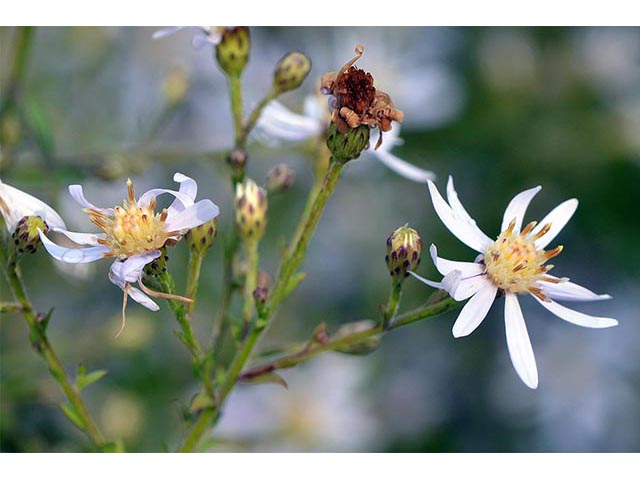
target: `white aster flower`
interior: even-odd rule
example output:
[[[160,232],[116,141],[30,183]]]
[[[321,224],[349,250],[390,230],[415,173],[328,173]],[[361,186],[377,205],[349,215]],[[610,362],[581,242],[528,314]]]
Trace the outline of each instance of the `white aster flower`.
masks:
[[[253,135],[257,140],[269,146],[275,146],[287,143],[296,143],[319,137],[324,134],[329,123],[330,118],[326,103],[321,97],[311,95],[306,97],[304,104],[304,114],[296,114],[277,101],[271,101],[263,111],[256,125]],[[385,134],[383,143],[377,150],[371,149],[365,150],[361,155],[373,157],[398,174],[413,181],[423,183],[430,179],[435,179],[435,175],[431,172],[415,166],[399,158],[391,153],[391,148],[404,142],[399,137],[400,125],[395,121],[393,128]],[[376,145],[378,137],[371,141],[371,145]],[[381,133],[377,130],[379,137]]]
[[[167,27],[153,33],[152,39],[157,40],[169,36],[181,30],[186,29],[194,30],[196,31],[192,39],[192,45],[195,49],[199,49],[207,45],[218,45],[221,41],[223,32],[225,27],[197,26],[188,27],[180,26],[176,26],[172,27]]]
[[[57,212],[51,207],[40,200],[16,188],[6,184],[0,180],[0,213],[4,218],[7,229],[10,234],[14,232],[20,219],[26,216],[37,216],[42,218],[50,228],[66,228],[65,223]]]
[[[453,261],[438,257],[435,245],[431,245],[430,252],[437,270],[449,280],[456,271],[459,278],[449,282],[443,281],[442,285],[456,301],[470,299],[462,309],[453,327],[453,337],[467,336],[477,328],[485,317],[499,292],[505,295],[505,325],[508,350],[515,370],[528,387],[535,389],[538,384],[538,374],[534,355],[517,296],[519,294],[529,294],[553,314],[573,324],[591,328],[604,328],[618,325],[617,319],[591,316],[573,310],[558,304],[553,300],[576,301],[592,301],[610,299],[610,295],[599,295],[564,278],[560,278],[547,274],[553,266],[544,264],[562,251],[562,245],[546,251],[545,247],[557,236],[576,210],[578,203],[576,199],[567,200],[551,211],[540,223],[532,222],[522,228],[524,216],[529,203],[540,190],[540,186],[523,191],[512,199],[504,213],[500,235],[494,241],[481,231],[462,205],[454,188],[453,180],[450,176],[447,187],[448,204],[442,197],[433,182],[428,182],[429,190],[436,213],[445,225],[457,238],[480,254],[474,262]],[[430,285],[435,284],[414,274],[419,279]]]
[[[81,205],[94,224],[101,228],[104,232],[95,234],[70,232],[63,226],[50,229],[64,235],[77,244],[88,246],[84,248],[68,248],[55,244],[40,231],[41,241],[51,256],[63,262],[72,264],[93,262],[105,258],[116,258],[109,271],[109,280],[123,290],[123,328],[125,321],[125,310],[128,297],[154,312],[160,308],[148,295],[163,298],[174,298],[186,301],[191,301],[185,298],[153,291],[142,283],[143,268],[161,255],[160,249],[168,242],[178,241],[184,233],[215,218],[219,212],[218,207],[207,199],[196,202],[197,184],[194,180],[180,173],[176,173],[173,180],[180,184],[179,191],[158,188],[147,191],[136,200],[132,182],[128,180],[128,199],[123,205],[112,208],[98,208],[86,200],[81,185],[69,185],[69,191],[74,200]],[[156,197],[163,194],[171,194],[176,198],[169,207],[158,213],[155,212]],[[136,282],[142,290],[131,285]]]

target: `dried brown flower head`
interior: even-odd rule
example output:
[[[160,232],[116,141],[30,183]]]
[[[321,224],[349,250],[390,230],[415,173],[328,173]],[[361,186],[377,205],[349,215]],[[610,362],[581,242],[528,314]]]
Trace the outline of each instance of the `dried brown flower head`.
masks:
[[[339,72],[332,72],[324,74],[321,80],[321,93],[334,96],[330,103],[332,110],[331,120],[336,124],[340,133],[344,134],[350,129],[365,125],[371,128],[379,128],[382,134],[392,129],[391,121],[402,122],[404,116],[402,112],[396,109],[389,95],[375,88],[372,75],[353,65],[364,53],[363,45],[357,45],[355,49],[356,56],[344,65]],[[380,135],[376,149],[382,144],[382,135]]]

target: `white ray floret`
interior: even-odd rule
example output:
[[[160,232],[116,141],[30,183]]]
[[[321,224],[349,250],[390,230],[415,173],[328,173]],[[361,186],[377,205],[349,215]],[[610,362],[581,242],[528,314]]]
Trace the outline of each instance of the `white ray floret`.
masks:
[[[81,185],[70,185],[69,190],[71,195],[89,216],[93,223],[102,229],[102,233],[82,233],[67,231],[63,224],[52,229],[86,248],[70,248],[55,244],[40,230],[41,241],[50,255],[63,262],[72,264],[93,262],[105,258],[115,258],[109,272],[109,280],[124,291],[123,312],[123,327],[125,318],[124,313],[127,297],[154,311],[159,307],[149,296],[191,301],[187,298],[152,291],[142,283],[144,267],[159,257],[163,246],[168,242],[178,241],[184,233],[215,218],[219,212],[219,208],[208,199],[196,201],[197,186],[196,181],[178,172],[173,178],[180,186],[178,191],[159,188],[149,190],[136,199],[134,193],[132,182],[128,180],[128,199],[123,205],[112,208],[98,208],[85,199]],[[165,194],[173,195],[174,200],[170,206],[160,212],[155,212],[156,197]],[[133,287],[136,282],[141,288]]]
[[[504,316],[507,345],[512,363],[518,375],[527,386],[533,389],[538,387],[538,372],[528,333],[517,295],[530,294],[545,308],[565,321],[588,328],[605,328],[615,326],[619,323],[613,318],[591,316],[568,308],[553,301],[593,301],[609,299],[609,295],[597,294],[564,278],[552,276],[547,273],[553,266],[545,263],[562,252],[562,246],[545,251],[545,247],[557,236],[575,212],[578,204],[576,199],[567,200],[554,209],[538,224],[534,221],[522,228],[527,207],[536,194],[542,189],[538,186],[524,191],[515,196],[508,205],[503,216],[501,232],[494,241],[477,227],[476,223],[462,205],[450,177],[447,186],[447,202],[440,194],[432,181],[428,181],[428,188],[435,211],[443,223],[457,238],[480,254],[474,263],[448,260],[440,257],[434,244],[429,250],[435,267],[444,277],[442,282],[434,282],[413,274],[417,278],[431,286],[445,289],[453,299],[460,301],[469,299],[461,311],[452,329],[453,335],[459,337],[469,335],[482,323],[499,292],[505,296]]]
[[[277,101],[271,102],[263,111],[252,134],[254,138],[268,146],[276,146],[288,143],[297,143],[319,137],[324,134],[330,119],[325,100],[315,96],[308,96],[305,100],[303,115],[293,112]],[[394,122],[392,130],[385,133],[382,145],[376,150],[370,148],[362,153],[363,157],[372,157],[379,161],[396,173],[410,180],[420,183],[435,179],[434,173],[423,169],[403,160],[391,153],[394,146],[400,145],[404,142],[399,138],[400,124]],[[379,137],[371,138],[371,145],[376,145]]]
[[[5,183],[0,180],[0,213],[4,219],[6,227],[9,233],[13,233],[20,219],[26,216],[37,216],[42,218],[47,224],[49,228],[61,228],[66,229],[65,223],[57,212],[51,207],[39,199]]]

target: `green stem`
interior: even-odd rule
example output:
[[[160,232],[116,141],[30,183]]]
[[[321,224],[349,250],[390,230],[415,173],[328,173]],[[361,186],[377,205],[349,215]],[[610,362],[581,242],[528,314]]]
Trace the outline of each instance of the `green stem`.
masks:
[[[231,307],[232,298],[234,290],[234,275],[233,266],[238,243],[235,222],[231,240],[225,243],[224,259],[223,290],[221,296],[220,308],[217,316],[213,324],[212,337],[213,353],[215,361],[219,361],[228,323],[229,311]]]
[[[458,306],[458,302],[447,296],[439,291],[435,293],[431,300],[422,306],[398,316],[386,327],[382,324],[377,324],[367,329],[344,336],[332,338],[327,343],[315,343],[295,353],[286,355],[259,366],[254,367],[241,373],[239,379],[250,379],[278,369],[289,368],[316,356],[321,353],[353,346],[358,344],[370,337],[403,327],[412,323],[439,315]]]
[[[397,312],[401,298],[402,294],[402,279],[394,278],[392,282],[392,287],[390,292],[388,301],[383,313],[383,322],[382,326],[383,330],[387,330],[391,321],[395,316]]]
[[[256,239],[244,241],[246,260],[246,272],[244,286],[243,321],[242,334],[242,339],[248,334],[249,325],[255,309],[255,301],[253,295],[254,290],[256,289],[258,272],[258,241]]]
[[[204,254],[193,250],[191,250],[189,260],[187,286],[187,297],[192,299],[192,302],[187,305],[187,315],[191,316],[195,308],[196,301],[196,297],[198,289],[202,263],[204,258]]]
[[[97,448],[103,448],[107,443],[98,426],[91,416],[77,388],[67,375],[59,359],[50,343],[45,331],[46,326],[41,321],[28,299],[15,258],[7,259],[4,251],[1,247],[0,259],[6,267],[6,272],[10,287],[14,296],[21,306],[23,315],[30,329],[32,344],[35,350],[45,361],[54,380],[59,384],[68,400],[81,420],[82,426],[77,425],[87,436]]]
[[[7,79],[7,87],[3,95],[3,101],[0,107],[0,113],[1,115],[11,102],[14,102],[19,95],[19,91],[23,81],[30,52],[34,33],[34,27],[19,27],[13,57],[13,61],[10,68],[10,72]]]
[[[243,129],[242,125],[243,119],[243,111],[242,92],[241,79],[240,74],[236,76],[228,76],[231,104],[231,110],[234,124],[235,140],[236,146],[240,146],[242,142],[241,140]]]
[[[204,434],[206,434],[211,425],[216,419],[219,411],[215,408],[209,408],[202,411],[196,421],[193,425],[187,437],[178,449],[178,452],[186,453],[194,451]]]
[[[272,90],[271,89],[253,110],[242,128],[240,135],[236,137],[236,146],[239,148],[245,148],[248,137],[262,113],[263,109],[273,100],[277,97],[277,93]]]

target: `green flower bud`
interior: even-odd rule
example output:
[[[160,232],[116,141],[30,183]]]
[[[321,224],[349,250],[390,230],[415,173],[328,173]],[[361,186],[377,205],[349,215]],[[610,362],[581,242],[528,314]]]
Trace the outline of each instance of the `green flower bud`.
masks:
[[[204,254],[211,248],[217,235],[217,219],[215,218],[207,222],[188,231],[185,237],[191,250],[197,253]]]
[[[16,250],[18,254],[30,253],[34,253],[41,242],[39,236],[38,229],[44,233],[48,232],[49,228],[46,222],[39,216],[23,216],[18,222],[12,236]]]
[[[236,186],[236,198],[235,202],[236,210],[236,220],[241,236],[246,240],[257,240],[262,237],[266,226],[266,217],[268,205],[266,191],[258,186],[253,180],[250,179]]]
[[[309,73],[311,68],[311,61],[307,56],[300,52],[296,51],[291,51],[281,58],[277,65],[274,73],[273,90],[279,94],[296,89],[301,85]]]
[[[234,181],[238,182],[242,181],[244,176],[245,168],[247,162],[248,156],[245,150],[240,148],[236,148],[232,150],[227,158],[227,161],[230,166],[232,170],[232,177]]]
[[[419,233],[406,225],[395,230],[387,239],[387,254],[385,258],[390,274],[398,278],[403,278],[408,276],[408,271],[413,271],[418,267],[423,243]]]
[[[269,193],[273,193],[282,192],[288,189],[293,185],[295,177],[294,170],[285,164],[279,164],[269,171],[267,175],[267,189]]]
[[[149,277],[157,277],[161,274],[167,272],[169,258],[167,252],[167,248],[165,247],[160,248],[161,254],[158,258],[148,264],[144,268],[144,274]]]
[[[369,146],[370,127],[363,125],[353,129],[349,129],[344,133],[340,133],[336,124],[332,122],[329,127],[327,139],[327,145],[332,154],[334,161],[345,163],[350,160],[358,158],[363,150]]]
[[[233,28],[225,28],[222,33],[222,37],[216,48],[216,57],[220,66],[227,75],[232,76],[239,76],[244,69],[248,60],[250,49],[250,37],[248,27],[235,27]]]

